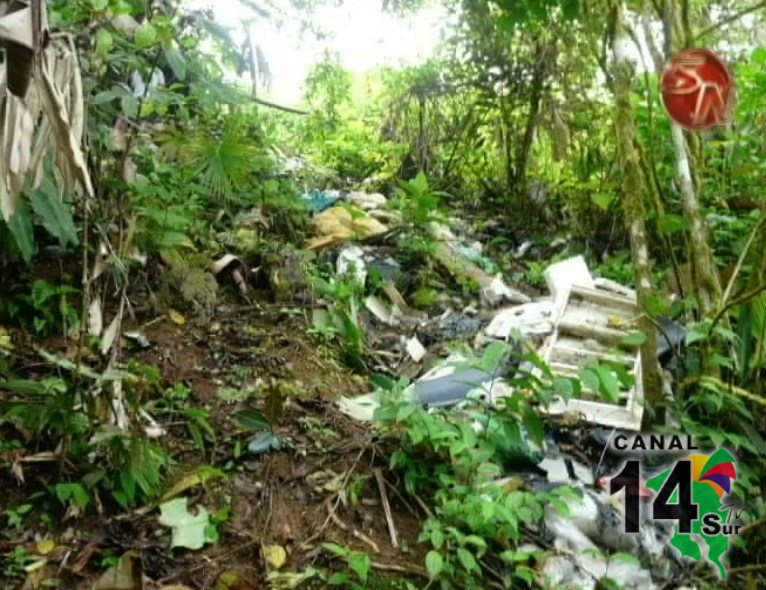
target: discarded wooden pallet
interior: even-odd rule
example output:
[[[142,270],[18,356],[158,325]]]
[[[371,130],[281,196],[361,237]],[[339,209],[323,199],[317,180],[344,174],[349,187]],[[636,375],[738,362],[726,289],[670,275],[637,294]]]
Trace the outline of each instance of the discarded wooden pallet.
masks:
[[[624,338],[635,331],[635,321],[638,311],[635,299],[580,285],[571,285],[554,312],[553,323],[555,329],[542,351],[542,355],[556,376],[577,377],[582,367],[594,361],[621,365],[635,377],[631,388],[621,390],[618,403],[610,403],[591,391],[593,399],[589,399],[586,390],[579,399],[560,400],[548,407],[549,414],[578,413],[585,421],[603,426],[631,430],[640,430],[643,411],[643,388],[640,353],[637,348],[625,347]]]

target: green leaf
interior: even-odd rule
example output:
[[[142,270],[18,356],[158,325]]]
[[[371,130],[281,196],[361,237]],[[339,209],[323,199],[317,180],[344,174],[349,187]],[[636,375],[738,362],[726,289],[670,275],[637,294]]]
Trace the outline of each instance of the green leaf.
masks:
[[[444,534],[441,528],[438,525],[431,531],[430,536],[431,543],[435,549],[439,549],[443,546],[445,541]]]
[[[355,572],[362,582],[366,582],[372,565],[372,561],[369,555],[365,553],[353,552],[355,553],[350,554],[347,559],[349,567]]]
[[[62,246],[69,244],[75,245],[79,242],[70,207],[63,203],[59,197],[57,188],[49,176],[45,176],[42,181],[40,187],[32,192],[30,200],[35,213],[42,219],[43,225],[50,234],[57,238]]]
[[[710,321],[703,321],[698,323],[691,323],[687,328],[686,341],[686,345],[689,346],[694,343],[707,340],[710,336]]]
[[[210,525],[208,512],[203,506],[199,507],[195,516],[190,513],[187,506],[188,498],[181,497],[164,503],[159,506],[161,513],[158,519],[159,523],[172,529],[171,540],[171,547],[182,547],[192,549],[201,549],[209,537],[206,533],[206,528]]]
[[[542,443],[545,435],[545,431],[543,423],[538,413],[529,405],[525,405],[523,411],[524,427],[532,439],[532,441],[539,445]]]
[[[374,386],[385,391],[391,391],[397,386],[397,382],[389,377],[382,374],[374,374],[369,378]]]
[[[35,249],[34,238],[34,229],[31,217],[26,206],[22,200],[17,207],[16,211],[11,219],[7,223],[8,228],[13,236],[23,259],[27,263],[31,261]]]
[[[507,353],[509,348],[508,345],[502,342],[494,341],[485,350],[481,359],[481,368],[488,373],[494,373],[498,370],[503,359]]]
[[[671,235],[678,232],[687,231],[690,227],[689,221],[683,216],[672,214],[666,214],[658,219],[657,224],[657,228],[660,233],[667,235]]]
[[[609,560],[625,563],[631,564],[637,566],[641,565],[641,561],[631,554],[622,552],[618,552],[611,555]]]
[[[70,501],[76,506],[80,508],[84,508],[90,503],[90,496],[81,484],[71,483],[59,483],[55,487],[56,496],[63,505]]]
[[[344,572],[336,572],[329,578],[327,582],[329,585],[336,586],[345,584],[349,581],[349,576]]]
[[[574,388],[572,382],[569,378],[562,377],[558,377],[553,380],[553,385],[555,392],[559,395],[565,400],[569,400],[573,396],[574,392]]]
[[[328,542],[322,543],[322,547],[330,551],[334,554],[341,557],[345,557],[349,555],[349,550],[342,546],[334,543]]]
[[[130,119],[136,117],[138,113],[139,103],[137,98],[133,94],[129,93],[123,93],[120,98],[122,113],[126,118]]]
[[[598,374],[590,367],[585,367],[580,370],[580,377],[582,381],[586,388],[594,392],[598,392],[600,383]]]
[[[533,583],[535,577],[535,573],[532,569],[525,566],[517,566],[514,571],[514,575],[521,579],[530,585]]]
[[[184,80],[186,76],[186,62],[183,53],[179,50],[173,47],[167,47],[164,51],[167,62],[176,78],[180,80]]]
[[[108,103],[118,97],[118,93],[113,90],[106,90],[98,93],[90,100],[91,104],[95,105],[99,105]]]
[[[620,396],[620,385],[612,370],[604,366],[596,365],[591,368],[598,376],[600,385],[598,391],[610,401],[617,402]]]
[[[485,540],[481,537],[477,535],[467,535],[464,540],[464,543],[468,545],[472,545],[478,549],[482,552],[487,549],[487,544]]]
[[[436,579],[443,569],[444,561],[442,555],[437,551],[432,550],[428,552],[425,562],[427,570],[431,579]]]
[[[460,547],[457,550],[457,555],[460,562],[464,569],[469,572],[474,571],[480,571],[477,564],[473,554],[469,551],[464,548]]]
[[[415,193],[420,194],[424,193],[429,189],[428,179],[426,175],[421,170],[415,178],[409,181],[409,184]]]
[[[137,49],[144,49],[149,47],[154,44],[157,39],[157,31],[155,27],[150,24],[143,24],[136,29],[134,35],[134,39]]]
[[[109,1],[110,0],[90,0],[90,3],[93,9],[93,10],[100,11],[104,10],[108,7]]]
[[[646,341],[646,335],[641,332],[634,332],[620,339],[621,345],[628,347],[639,347],[643,345]]]
[[[251,430],[258,431],[264,430],[270,428],[270,424],[267,418],[261,411],[254,409],[247,409],[236,413],[234,417],[237,422],[244,427]]]
[[[397,412],[396,417],[396,422],[402,422],[408,418],[416,412],[418,408],[415,404],[407,403],[400,406]]]
[[[96,54],[101,57],[104,58],[108,57],[110,51],[113,45],[113,37],[110,32],[104,29],[99,29],[96,35],[95,48]]]
[[[595,205],[603,211],[608,211],[611,205],[615,201],[616,195],[609,193],[595,193],[591,195],[591,199]]]

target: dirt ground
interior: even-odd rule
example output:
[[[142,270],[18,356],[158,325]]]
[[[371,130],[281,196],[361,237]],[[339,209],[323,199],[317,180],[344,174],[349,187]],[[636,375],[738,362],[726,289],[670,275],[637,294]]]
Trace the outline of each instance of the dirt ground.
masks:
[[[167,478],[167,488],[203,466],[214,466],[227,474],[183,491],[191,506],[204,506],[212,514],[224,515],[219,542],[197,551],[168,549],[168,530],[158,524],[156,506],[114,516],[88,516],[63,522],[55,537],[57,547],[46,555],[47,564],[26,579],[3,579],[2,588],[42,589],[44,579],[58,579],[60,588],[90,588],[104,566],[105,556],[134,555],[148,589],[179,586],[194,589],[237,590],[276,587],[265,581],[270,569],[264,559],[264,546],[284,547],[288,557],[278,572],[299,572],[310,566],[343,569],[321,543],[333,542],[371,555],[376,573],[369,587],[396,587],[385,583],[385,575],[417,579],[422,573],[422,554],[416,543],[423,513],[398,496],[395,476],[386,469],[391,446],[368,426],[354,422],[338,412],[332,401],[343,395],[356,395],[368,390],[367,380],[344,369],[330,351],[307,333],[307,310],[269,306],[220,305],[213,320],[205,323],[166,314],[132,320],[122,333],[139,332],[149,341],[146,349],[124,339],[123,365],[146,365],[160,368],[167,388],[183,384],[191,405],[207,410],[215,432],[203,453],[194,446],[185,420],[155,415],[168,432],[159,441],[178,461]],[[277,387],[285,405],[274,431],[284,443],[281,450],[258,456],[245,451],[250,435],[232,417],[238,410],[263,407],[267,392]],[[21,545],[34,554],[46,532],[41,528],[34,537],[0,542],[4,552]],[[392,508],[399,548],[394,549],[382,503],[381,484]],[[3,484],[14,485],[9,473],[2,475]],[[19,496],[0,508],[5,509],[24,499]],[[380,468],[381,485],[374,476],[375,468]]]

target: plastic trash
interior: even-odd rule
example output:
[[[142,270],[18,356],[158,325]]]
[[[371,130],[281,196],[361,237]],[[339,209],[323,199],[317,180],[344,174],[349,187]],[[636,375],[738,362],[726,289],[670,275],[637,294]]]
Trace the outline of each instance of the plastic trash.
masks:
[[[336,190],[322,190],[314,189],[303,194],[302,198],[309,202],[312,213],[317,214],[330,208],[343,197],[343,192]]]
[[[367,275],[366,264],[364,260],[365,252],[358,246],[351,245],[346,247],[341,250],[336,264],[338,276],[352,276],[357,283],[362,285],[365,283]]]

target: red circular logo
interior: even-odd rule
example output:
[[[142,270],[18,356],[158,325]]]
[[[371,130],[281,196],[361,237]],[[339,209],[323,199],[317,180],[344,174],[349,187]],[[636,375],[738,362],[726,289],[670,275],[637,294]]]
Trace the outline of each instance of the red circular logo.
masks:
[[[734,95],[733,77],[724,61],[708,49],[688,49],[674,56],[664,69],[661,79],[661,91],[664,105],[671,118],[682,127],[693,130],[704,130],[729,121]]]

